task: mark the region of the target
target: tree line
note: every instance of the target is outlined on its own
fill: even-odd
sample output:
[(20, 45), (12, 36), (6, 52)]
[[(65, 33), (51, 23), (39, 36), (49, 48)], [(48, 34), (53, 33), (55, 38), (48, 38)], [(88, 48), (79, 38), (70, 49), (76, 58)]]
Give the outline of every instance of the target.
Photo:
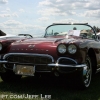
[(93, 26), (93, 27), (97, 33), (100, 32), (100, 28), (99, 27)]

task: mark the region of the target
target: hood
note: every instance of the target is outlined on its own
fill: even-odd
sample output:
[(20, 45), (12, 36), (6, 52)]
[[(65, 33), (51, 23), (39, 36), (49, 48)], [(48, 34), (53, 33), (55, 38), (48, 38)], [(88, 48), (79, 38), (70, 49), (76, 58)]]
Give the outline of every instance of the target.
[(60, 43), (64, 43), (77, 42), (77, 39), (71, 38), (70, 39), (64, 38), (35, 38), (31, 39), (27, 39), (22, 41), (18, 41), (11, 44), (9, 52), (14, 53), (12, 52), (17, 53), (31, 53), (46, 54), (55, 55), (55, 54), (57, 51), (57, 47)]
[[(76, 42), (77, 40), (77, 39), (73, 38), (33, 38), (31, 39), (27, 39), (19, 41), (13, 43), (13, 45), (20, 44), (18, 43), (23, 44), (40, 44), (42, 43), (49, 44), (47, 43), (52, 44), (62, 42), (66, 42), (67, 43), (72, 42)], [(77, 41), (82, 41), (82, 39), (78, 39), (79, 40)]]
[(58, 38), (60, 39), (56, 38), (32, 38), (34, 39), (29, 39), (21, 41), (17, 41), (11, 44), (8, 52), (11, 53), (32, 53), (43, 54), (47, 54), (55, 56), (55, 59), (58, 55), (57, 54), (57, 47), (61, 40), (63, 40), (63, 38)]
[[(24, 43), (35, 43), (33, 44), (42, 43), (55, 43), (60, 41), (64, 39), (65, 38), (34, 38), (30, 39), (27, 39), (22, 41), (18, 41), (23, 44)], [(15, 42), (14, 44), (16, 44)], [(18, 42), (17, 41), (17, 43), (18, 43)]]

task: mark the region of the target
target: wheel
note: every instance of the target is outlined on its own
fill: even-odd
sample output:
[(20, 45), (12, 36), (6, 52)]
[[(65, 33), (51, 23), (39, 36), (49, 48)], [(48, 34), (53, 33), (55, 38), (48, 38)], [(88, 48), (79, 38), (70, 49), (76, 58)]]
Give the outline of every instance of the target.
[(21, 79), (21, 75), (14, 75), (16, 74), (12, 71), (8, 70), (4, 73), (1, 73), (0, 76), (1, 74), (1, 79), (5, 82), (16, 82), (20, 80)]
[(86, 63), (87, 67), (84, 67), (82, 71), (80, 76), (78, 77), (80, 77), (79, 79), (80, 83), (79, 81), (80, 84), (78, 85), (80, 85), (82, 89), (87, 88), (90, 86), (92, 74), (92, 65), (90, 57), (87, 57), (86, 59)]

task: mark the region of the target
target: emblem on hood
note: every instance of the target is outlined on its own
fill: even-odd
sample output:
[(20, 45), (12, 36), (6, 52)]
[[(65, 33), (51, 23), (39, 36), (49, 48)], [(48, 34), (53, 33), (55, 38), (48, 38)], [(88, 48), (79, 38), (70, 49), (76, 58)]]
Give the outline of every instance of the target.
[(34, 45), (28, 45), (28, 48), (34, 48), (36, 46)]

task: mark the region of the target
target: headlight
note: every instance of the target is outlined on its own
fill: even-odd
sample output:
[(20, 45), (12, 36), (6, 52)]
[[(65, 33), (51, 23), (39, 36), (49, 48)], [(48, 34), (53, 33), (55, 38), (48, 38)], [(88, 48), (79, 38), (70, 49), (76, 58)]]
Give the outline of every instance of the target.
[(77, 47), (73, 44), (72, 44), (68, 46), (68, 52), (71, 54), (75, 54), (77, 50)]
[(67, 49), (65, 45), (64, 44), (60, 44), (58, 47), (58, 51), (60, 54), (64, 54), (65, 53)]
[(0, 42), (0, 52), (2, 49), (2, 44)]

